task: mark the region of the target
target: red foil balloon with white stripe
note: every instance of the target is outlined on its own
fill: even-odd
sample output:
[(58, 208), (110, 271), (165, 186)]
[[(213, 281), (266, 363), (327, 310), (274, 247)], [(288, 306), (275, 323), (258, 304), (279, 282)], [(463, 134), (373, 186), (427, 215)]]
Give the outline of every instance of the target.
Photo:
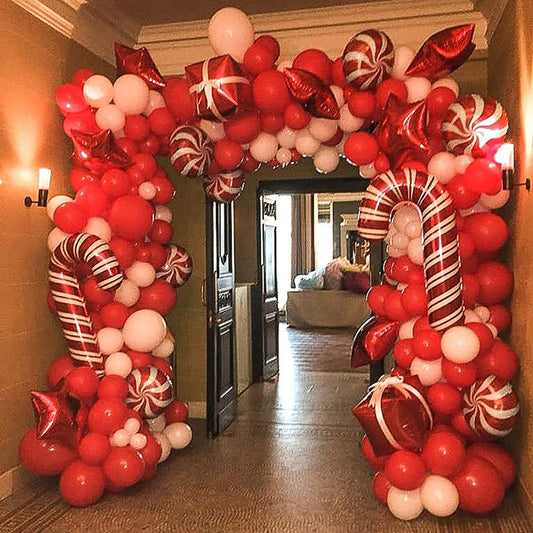
[(176, 127), (170, 138), (169, 147), (170, 161), (179, 173), (187, 177), (192, 178), (204, 175), (211, 164), (213, 157), (213, 145), (211, 140), (207, 134), (202, 130), (194, 126), (186, 125)]
[(389, 171), (374, 178), (369, 185), (359, 208), (358, 230), (361, 237), (374, 242), (383, 240), (388, 232), (391, 215), (395, 208), (406, 202), (413, 204), (421, 213), (423, 233), (424, 266), (426, 290), (428, 297), (428, 314), (431, 327), (437, 330), (444, 330), (464, 322), (464, 310), (460, 269), (459, 249), (454, 206), (451, 197), (444, 187), (435, 177), (413, 169), (402, 169), (395, 172)]
[(193, 266), (193, 262), (191, 257), (183, 247), (173, 244), (168, 247), (166, 262), (157, 273), (157, 277), (169, 283), (174, 287), (179, 287), (186, 283), (192, 274)]
[(98, 346), (90, 315), (87, 311), (84, 299), (75, 272), (76, 267), (81, 264), (87, 264), (101, 289), (110, 291), (117, 289), (121, 285), (123, 278), (117, 259), (106, 242), (93, 235), (80, 233), (72, 235), (61, 242), (53, 252), (49, 265), (49, 280), (52, 294), (57, 310), (70, 355), (78, 364), (91, 367), (100, 377), (104, 372), (104, 361)]
[(394, 61), (394, 47), (392, 41), (383, 31), (372, 29), (361, 32), (355, 35), (345, 48), (343, 54), (343, 70), (347, 81), (353, 87), (358, 90), (364, 91), (369, 90), (375, 90), (384, 79), (388, 78), (392, 69)]
[(173, 398), (173, 387), (171, 378), (158, 368), (151, 366), (134, 369), (127, 377), (128, 385), (128, 395), (126, 399), (126, 404), (145, 418), (156, 418), (170, 404)]
[(442, 131), (448, 150), (457, 155), (465, 154), (477, 157), (482, 157), (486, 155), (486, 148), (488, 143), (499, 143), (503, 142), (508, 129), (508, 119), (506, 113), (501, 104), (491, 97), (471, 94), (462, 97), (448, 108), (442, 123)]
[(219, 174), (215, 176), (208, 176), (204, 178), (203, 183), (205, 193), (210, 200), (221, 203), (229, 203), (238, 199), (244, 189), (245, 179), (242, 171), (238, 170), (237, 171)]

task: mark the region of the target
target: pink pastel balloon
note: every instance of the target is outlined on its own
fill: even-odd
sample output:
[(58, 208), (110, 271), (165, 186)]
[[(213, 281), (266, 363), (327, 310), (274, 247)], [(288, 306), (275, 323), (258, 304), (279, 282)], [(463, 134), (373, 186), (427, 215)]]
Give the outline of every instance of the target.
[(169, 440), (169, 441), (173, 449), (183, 449), (191, 442), (192, 438), (192, 431), (190, 427), (186, 423), (180, 422), (176, 422), (166, 426), (163, 432)]
[(364, 119), (352, 115), (346, 103), (340, 109), (340, 113), (339, 126), (342, 131), (349, 133), (357, 131), (362, 127), (364, 123)]
[(48, 248), (50, 252), (53, 252), (58, 245), (67, 237), (71, 235), (64, 232), (57, 227), (52, 229), (48, 236), (47, 241)]
[(139, 287), (147, 287), (152, 284), (155, 280), (156, 276), (156, 272), (154, 268), (151, 264), (147, 262), (135, 261), (130, 267), (126, 269), (125, 273), (127, 278), (132, 282)]
[(298, 132), (286, 126), (278, 132), (276, 136), (279, 144), (281, 147), (291, 149), (289, 148), (294, 148), (296, 144), (296, 140), (298, 136)]
[(171, 223), (172, 219), (172, 212), (167, 206), (159, 205), (155, 207), (155, 220), (162, 220)]
[(150, 90), (149, 93), (148, 102), (143, 112), (143, 115), (149, 116), (153, 110), (167, 106), (163, 97), (159, 92), (154, 90)]
[(442, 380), (442, 371), (441, 366), (442, 362), (442, 358), (430, 361), (418, 358), (414, 358), (411, 364), (410, 369), (411, 375), (417, 375), (422, 385), (426, 386), (430, 386)]
[(115, 292), (114, 300), (125, 305), (127, 307), (131, 307), (136, 304), (139, 299), (140, 295), (140, 290), (137, 285), (128, 279), (124, 279), (120, 287)]
[(97, 108), (110, 103), (113, 99), (114, 91), (113, 85), (109, 79), (101, 75), (95, 74), (86, 80), (83, 86), (83, 92), (84, 98), (89, 105)]
[(326, 146), (322, 146), (315, 154), (313, 157), (313, 162), (316, 169), (319, 173), (327, 174), (334, 171), (337, 167), (339, 163), (339, 156), (336, 150), (332, 147)]
[(409, 491), (400, 489), (392, 485), (387, 495), (387, 504), (390, 511), (395, 517), (401, 520), (407, 521), (415, 519), (423, 512), (424, 508), (421, 498), (420, 489), (413, 490)]
[(133, 74), (124, 74), (117, 79), (114, 84), (114, 94), (113, 99), (115, 104), (123, 111), (125, 115), (132, 115), (141, 114), (145, 109), (149, 101), (149, 89), (143, 79)]
[(296, 141), (296, 150), (304, 156), (313, 156), (320, 148), (321, 144), (318, 140), (311, 136), (308, 129), (304, 128), (305, 129), (300, 130), (298, 137)]
[(428, 164), (428, 173), (435, 176), (441, 184), (447, 184), (457, 173), (455, 162), (456, 158), (452, 153), (446, 152), (439, 152), (431, 158)]
[(470, 328), (463, 326), (454, 326), (443, 333), (441, 340), (441, 349), (444, 357), (456, 364), (465, 364), (475, 359), (479, 352), (480, 348), (480, 343), (478, 335)]
[(253, 44), (254, 38), (254, 32), (252, 24), (246, 14), (242, 11), (233, 7), (226, 7), (219, 10), (211, 17), (208, 27), (208, 39), (210, 44), (217, 55), (229, 54), (238, 62), (242, 63), (246, 50)]
[(261, 162), (266, 163), (275, 157), (278, 149), (278, 141), (275, 135), (273, 135), (262, 132), (250, 143), (250, 153), (255, 160)]
[(405, 82), (408, 92), (407, 102), (412, 103), (417, 102), (425, 99), (431, 90), (431, 84), (428, 79), (421, 77), (413, 77), (405, 79)]
[(436, 475), (429, 475), (425, 480), (420, 490), (421, 500), (423, 505), (426, 510), (435, 516), (442, 517), (446, 517), (451, 515), (457, 510), (459, 503), (459, 494), (457, 489), (453, 483), (448, 479), (444, 477)]
[(332, 120), (321, 118), (313, 117), (310, 122), (308, 127), (310, 135), (321, 142), (326, 142), (332, 138), (335, 134), (337, 130), (338, 124), (336, 120)]
[(278, 150), (275, 157), (278, 162), (283, 165), (289, 164), (292, 158), (292, 154), (290, 149), (282, 147), (282, 148), (278, 149)]
[(210, 138), (214, 142), (218, 141), (225, 137), (225, 133), (224, 128), (222, 123), (213, 121), (204, 120), (202, 119), (199, 126)]
[(132, 362), (130, 358), (126, 353), (122, 352), (114, 352), (109, 355), (106, 359), (105, 364), (105, 371), (106, 375), (117, 375), (126, 378), (132, 370)]
[(359, 168), (359, 172), (361, 176), (362, 177), (366, 179), (371, 179), (377, 175), (377, 172), (374, 165), (374, 162), (373, 162), (366, 165), (361, 165)]
[(117, 352), (121, 350), (124, 344), (124, 339), (121, 330), (114, 328), (108, 327), (104, 327), (98, 331), (97, 336), (98, 345), (102, 354), (107, 355)]
[(83, 232), (98, 236), (100, 238), (107, 243), (111, 239), (112, 233), (111, 228), (109, 224), (104, 218), (98, 217), (92, 217), (88, 219), (88, 221), (86, 226)]
[(144, 309), (134, 312), (126, 321), (122, 331), (125, 343), (130, 349), (143, 352), (150, 352), (160, 344), (164, 340), (166, 333), (166, 324), (162, 316), (154, 310)]
[(407, 248), (407, 254), (410, 260), (415, 264), (419, 265), (423, 265), (424, 258), (422, 242), (418, 237), (417, 239), (413, 239), (409, 241)]
[(53, 216), (57, 208), (64, 203), (75, 201), (71, 197), (64, 195), (58, 195), (49, 199), (46, 207), (46, 211), (49, 218), (53, 223)]
[(495, 195), (482, 194), (478, 202), (484, 207), (488, 209), (498, 209), (505, 205), (509, 199), (510, 195), (510, 191), (503, 189)]
[(405, 46), (400, 46), (395, 49), (394, 64), (391, 73), (391, 77), (402, 80), (406, 80), (405, 72), (412, 61), (415, 55), (413, 50)]
[(458, 97), (460, 91), (459, 86), (456, 81), (451, 78), (443, 78), (433, 83), (432, 88), (433, 89), (440, 87), (444, 87), (448, 88), (453, 91), (457, 98), (457, 95)]
[(467, 155), (463, 154), (456, 157), (454, 165), (455, 165), (455, 173), (458, 174), (464, 174), (466, 170), (470, 164), (473, 160), (473, 158)]
[(102, 106), (96, 111), (95, 118), (97, 125), (103, 130), (109, 129), (114, 132), (117, 132), (123, 130), (125, 123), (125, 114), (116, 104), (107, 104)]

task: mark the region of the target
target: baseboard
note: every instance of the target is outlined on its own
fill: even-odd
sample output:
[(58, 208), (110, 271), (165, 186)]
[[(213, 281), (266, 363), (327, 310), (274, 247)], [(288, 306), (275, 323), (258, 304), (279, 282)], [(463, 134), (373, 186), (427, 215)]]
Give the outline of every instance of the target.
[(24, 487), (33, 483), (39, 477), (29, 472), (20, 465), (0, 475), (0, 501), (10, 496), (15, 492)]
[(527, 517), (529, 523), (533, 528), (533, 499), (530, 494), (519, 475), (517, 484), (519, 499), (520, 503), (523, 510)]
[(189, 417), (192, 418), (206, 419), (206, 401), (190, 401), (186, 403), (188, 403), (189, 409)]

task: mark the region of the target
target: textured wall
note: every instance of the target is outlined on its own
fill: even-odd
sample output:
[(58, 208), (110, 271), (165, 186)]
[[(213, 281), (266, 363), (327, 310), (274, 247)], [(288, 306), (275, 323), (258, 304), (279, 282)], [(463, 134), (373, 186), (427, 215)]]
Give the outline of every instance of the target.
[[(519, 169), (516, 178), (522, 182), (526, 177), (533, 178), (533, 5), (529, 0), (510, 0), (489, 48), (488, 73), (489, 94), (499, 99), (506, 109), (510, 120), (510, 136), (515, 143)], [(531, 419), (531, 407), (533, 391), (533, 327), (531, 305), (533, 298), (533, 234), (531, 227), (533, 220), (533, 193), (528, 193), (522, 188), (513, 192), (505, 211), (510, 227), (510, 238), (507, 252), (515, 277), (515, 290), (512, 297), (513, 324), (510, 336), (510, 344), (517, 352), (521, 360), (521, 370), (518, 386), (522, 410), (521, 425), (511, 438), (519, 460), (522, 485), (531, 498), (533, 494), (533, 444), (530, 436), (533, 426)]]
[(46, 241), (51, 225), (44, 209), (35, 207), (28, 209), (22, 203), (26, 195), (37, 196), (37, 167), (47, 166), (53, 169), (51, 195), (69, 192), (68, 180), (70, 143), (62, 131), (60, 115), (55, 106), (55, 88), (70, 76), (78, 66), (86, 66), (111, 75), (113, 69), (82, 48), (52, 30), (7, 0), (0, 0), (0, 49), (2, 53), (0, 104), (0, 266), (0, 373), (2, 380), (0, 387), (0, 473), (17, 466), (17, 446), (20, 437), (35, 421), (28, 395), (28, 389), (46, 387), (46, 374), (49, 363), (66, 352), (59, 324), (48, 312), (46, 303), (48, 251)]

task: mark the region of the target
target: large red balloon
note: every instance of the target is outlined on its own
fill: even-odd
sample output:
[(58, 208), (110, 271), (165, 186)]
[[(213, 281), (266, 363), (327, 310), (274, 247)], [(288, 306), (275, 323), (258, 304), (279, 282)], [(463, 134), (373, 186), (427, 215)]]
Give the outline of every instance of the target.
[(88, 465), (82, 461), (76, 461), (67, 467), (62, 473), (59, 486), (62, 497), (69, 505), (76, 507), (83, 507), (95, 503), (103, 494), (105, 487), (105, 480), (102, 468), (97, 466)]
[(107, 436), (99, 433), (87, 433), (81, 440), (78, 449), (81, 459), (87, 464), (95, 466), (102, 464), (111, 452), (111, 445)]
[(485, 353), (480, 354), (474, 361), (477, 369), (477, 379), (483, 379), (490, 375), (494, 375), (504, 381), (511, 382), (518, 372), (520, 363), (516, 353), (505, 343), (499, 339), (495, 339), (491, 348)]
[(90, 399), (96, 395), (99, 385), (99, 380), (97, 375), (91, 367), (82, 366), (71, 371), (66, 378), (66, 385), (69, 395), (79, 399)]
[(403, 490), (413, 490), (421, 486), (426, 476), (426, 468), (421, 458), (414, 452), (401, 450), (395, 452), (387, 458), (385, 465), (385, 474), (393, 485)]
[(361, 442), (361, 449), (365, 457), (370, 463), (375, 471), (380, 471), (384, 469), (387, 456), (376, 456), (369, 439), (365, 434)]
[(164, 412), (165, 419), (168, 425), (169, 424), (177, 422), (184, 422), (188, 419), (189, 411), (187, 403), (181, 400), (173, 400), (167, 407)]
[(307, 49), (298, 54), (294, 60), (292, 67), (310, 72), (322, 80), (326, 85), (330, 85), (332, 81), (332, 68), (333, 62), (323, 51), (316, 49)]
[(261, 73), (269, 70), (273, 67), (275, 60), (273, 53), (266, 47), (257, 42), (249, 47), (244, 56), (243, 63), (246, 71), (247, 71), (253, 75), (257, 75)]
[(117, 198), (126, 194), (130, 191), (132, 184), (130, 181), (129, 175), (121, 169), (110, 169), (102, 175), (100, 183), (102, 189), (109, 195)]
[(244, 114), (229, 119), (223, 123), (225, 133), (227, 138), (240, 144), (244, 144), (249, 143), (257, 137), (261, 128), (261, 124), (259, 116), (256, 112)]
[(75, 202), (86, 212), (89, 217), (98, 216), (109, 207), (109, 196), (98, 183), (91, 183), (86, 185), (85, 185), (76, 193)]
[(506, 242), (508, 237), (508, 230), (506, 222), (499, 216), (493, 213), (476, 213), (469, 216), (464, 219), (465, 225), (465, 230), (473, 239), (476, 250), (482, 252), (494, 252), (502, 248)]
[(123, 271), (134, 263), (136, 256), (136, 250), (134, 245), (130, 242), (124, 239), (116, 237), (112, 237), (108, 244), (115, 255)]
[(87, 223), (88, 217), (86, 212), (75, 202), (66, 202), (66, 203), (59, 205), (56, 209), (53, 216), (54, 223), (58, 228), (66, 233), (76, 233), (81, 231)]
[(374, 136), (365, 132), (356, 132), (349, 135), (345, 142), (344, 149), (346, 158), (356, 166), (366, 165), (373, 162), (379, 154), (379, 146)]
[(511, 294), (513, 287), (513, 275), (509, 268), (503, 264), (495, 261), (490, 261), (481, 264), (478, 269), (477, 276), (480, 287), (480, 291), (478, 299), (482, 305), (491, 305), (500, 303), (507, 298)]
[(381, 504), (386, 505), (387, 503), (387, 496), (390, 489), (392, 485), (390, 481), (387, 477), (385, 473), (380, 471), (375, 474), (373, 481), (373, 491), (376, 498)]
[(286, 84), (284, 75), (280, 72), (276, 70), (270, 70), (265, 72), (260, 73), (253, 82), (253, 95), (256, 106), (259, 110), (266, 113), (283, 114), (283, 113), (291, 101), (289, 91)]
[(462, 404), (462, 397), (460, 392), (454, 387), (446, 383), (436, 383), (430, 387), (427, 393), (427, 399), (430, 406), (435, 413), (442, 416), (449, 416), (460, 411)]
[(429, 435), (424, 445), (421, 456), (427, 469), (433, 474), (448, 477), (455, 475), (462, 469), (466, 455), (465, 445), (463, 440), (458, 434), (449, 429), (441, 430), (434, 429)]
[(89, 107), (83, 96), (83, 91), (81, 86), (72, 83), (68, 83), (59, 86), (56, 90), (56, 102), (61, 112), (65, 115), (68, 113), (77, 113), (85, 110)]
[(135, 195), (126, 195), (115, 200), (111, 207), (109, 215), (109, 223), (113, 232), (118, 236), (124, 239), (134, 241), (142, 240), (147, 234), (153, 222), (154, 212), (149, 202)]
[(151, 309), (164, 316), (170, 312), (176, 303), (176, 292), (172, 285), (162, 280), (158, 279), (148, 287), (141, 288), (140, 293), (140, 297), (137, 303), (137, 306), (142, 309)]
[(517, 471), (517, 466), (511, 454), (504, 448), (498, 444), (490, 442), (473, 443), (467, 450), (467, 455), (472, 455), (484, 458), (490, 462), (498, 470), (504, 481), (506, 487), (509, 487), (513, 482), (516, 477)]
[(127, 409), (123, 401), (116, 398), (101, 398), (90, 408), (88, 419), (89, 431), (109, 435), (115, 431), (122, 428), (127, 416)]
[(119, 487), (126, 487), (131, 486), (138, 482), (143, 476), (145, 468), (145, 464), (141, 455), (129, 445), (124, 447), (114, 447), (103, 465), (106, 478), (113, 484)]
[(187, 123), (191, 121), (195, 118), (196, 114), (193, 101), (191, 97), (187, 81), (181, 78), (170, 78), (163, 89), (162, 93), (165, 99), (167, 107), (176, 117), (180, 123)]
[(64, 356), (55, 360), (49, 367), (47, 376), (49, 385), (52, 389), (56, 387), (61, 379), (65, 378), (75, 367), (73, 360), (70, 356)]
[(108, 375), (101, 379), (98, 391), (98, 397), (102, 399), (107, 399), (122, 400), (126, 398), (128, 393), (128, 383), (123, 377), (116, 375)]
[(502, 171), (501, 166), (488, 159), (482, 158), (476, 158), (467, 168), (465, 172), (465, 176), (467, 187), (474, 192), (483, 193), (491, 195), (497, 194), (502, 188)]
[(122, 329), (123, 326), (130, 314), (130, 312), (127, 307), (123, 304), (118, 302), (111, 302), (102, 307), (100, 311), (100, 316), (104, 326), (118, 329)]

